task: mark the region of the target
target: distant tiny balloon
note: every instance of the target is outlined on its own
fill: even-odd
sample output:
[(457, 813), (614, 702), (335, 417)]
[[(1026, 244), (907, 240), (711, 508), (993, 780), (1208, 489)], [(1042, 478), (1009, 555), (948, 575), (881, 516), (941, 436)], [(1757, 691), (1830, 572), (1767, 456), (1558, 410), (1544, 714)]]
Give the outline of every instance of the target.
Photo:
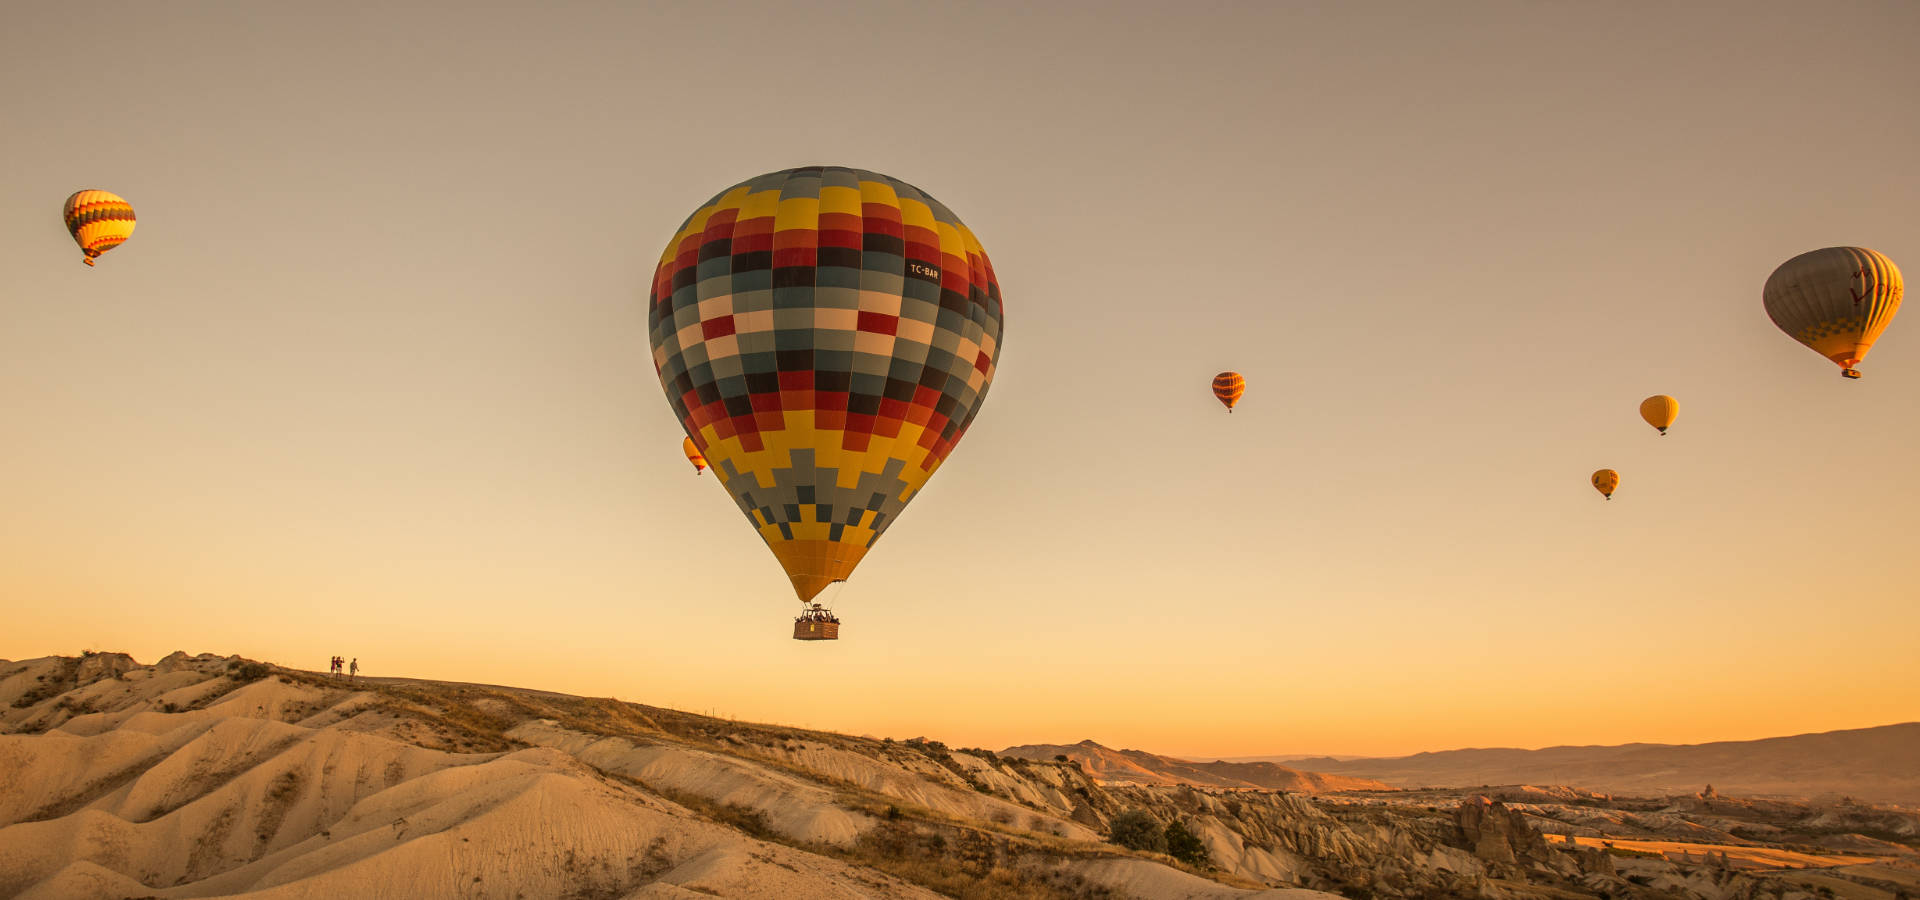
[(691, 437), (683, 438), (683, 450), (688, 460), (696, 469), (696, 474), (702, 474), (709, 464)]
[(1235, 405), (1245, 392), (1245, 379), (1237, 372), (1227, 371), (1215, 376), (1212, 382), (1212, 393), (1231, 413)]
[(1620, 479), (1618, 473), (1611, 469), (1602, 469), (1593, 473), (1591, 480), (1593, 485), (1609, 501), (1612, 493), (1617, 489)]
[(1676, 400), (1668, 395), (1655, 395), (1642, 401), (1639, 410), (1642, 418), (1664, 435), (1676, 419), (1678, 407)]
[(136, 223), (133, 209), (125, 199), (115, 194), (100, 190), (81, 190), (71, 195), (64, 204), (63, 218), (70, 233), (83, 252), (85, 265), (94, 266), (97, 258), (127, 240), (134, 230)]

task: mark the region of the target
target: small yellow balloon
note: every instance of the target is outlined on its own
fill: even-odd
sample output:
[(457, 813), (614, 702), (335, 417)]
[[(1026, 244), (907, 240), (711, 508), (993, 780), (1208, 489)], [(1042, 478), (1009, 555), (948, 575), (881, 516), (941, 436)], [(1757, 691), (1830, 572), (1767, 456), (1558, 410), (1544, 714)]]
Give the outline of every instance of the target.
[(1611, 469), (1602, 469), (1593, 473), (1591, 480), (1593, 485), (1609, 501), (1612, 493), (1617, 489), (1620, 479), (1618, 473)]
[(1678, 406), (1676, 399), (1666, 395), (1656, 395), (1646, 398), (1640, 405), (1640, 415), (1646, 422), (1656, 428), (1663, 436), (1677, 417)]

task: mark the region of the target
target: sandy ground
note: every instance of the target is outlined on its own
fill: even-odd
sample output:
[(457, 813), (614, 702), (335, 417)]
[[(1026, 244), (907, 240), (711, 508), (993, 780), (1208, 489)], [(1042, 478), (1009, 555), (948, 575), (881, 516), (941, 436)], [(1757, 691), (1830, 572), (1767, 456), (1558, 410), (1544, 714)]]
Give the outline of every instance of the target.
[[(562, 749), (536, 747), (505, 753), (452, 753), (415, 746), (378, 733), (367, 693), (264, 679), (240, 686), (222, 676), (218, 659), (194, 667), (140, 668), (16, 707), (60, 668), (58, 660), (33, 660), (0, 667), (0, 703), (7, 732), (0, 735), (0, 898), (202, 898), (680, 896), (763, 898), (932, 898), (938, 895), (881, 873), (743, 834), (635, 786), (615, 780)], [(858, 829), (854, 818), (793, 802), (795, 831), (809, 838), (849, 839)], [(729, 769), (720, 761), (669, 754), (664, 765), (691, 788), (713, 787)], [(780, 786), (827, 806), (828, 798), (797, 783)]]

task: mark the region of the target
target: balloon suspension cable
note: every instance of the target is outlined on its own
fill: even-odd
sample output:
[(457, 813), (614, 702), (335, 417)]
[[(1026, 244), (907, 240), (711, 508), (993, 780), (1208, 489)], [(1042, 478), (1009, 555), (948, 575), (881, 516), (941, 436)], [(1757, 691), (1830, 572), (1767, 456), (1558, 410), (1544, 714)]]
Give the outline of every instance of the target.
[(844, 589), (846, 581), (842, 579), (833, 582), (821, 595), (817, 595), (814, 602), (831, 612)]

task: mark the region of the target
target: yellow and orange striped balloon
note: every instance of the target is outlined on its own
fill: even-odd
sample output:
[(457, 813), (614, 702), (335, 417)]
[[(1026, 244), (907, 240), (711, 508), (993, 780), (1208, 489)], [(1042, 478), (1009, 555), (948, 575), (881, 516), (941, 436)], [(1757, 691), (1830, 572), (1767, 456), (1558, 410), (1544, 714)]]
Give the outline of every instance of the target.
[(696, 468), (696, 474), (701, 474), (709, 466), (706, 459), (692, 439), (688, 437), (683, 439), (683, 450), (688, 460)]
[(1245, 392), (1245, 380), (1238, 372), (1222, 372), (1212, 380), (1212, 393), (1230, 412)]
[(64, 205), (63, 218), (70, 233), (83, 252), (85, 265), (93, 266), (99, 256), (126, 241), (134, 230), (136, 222), (133, 207), (123, 198), (110, 192), (99, 190), (81, 190), (71, 195)]

